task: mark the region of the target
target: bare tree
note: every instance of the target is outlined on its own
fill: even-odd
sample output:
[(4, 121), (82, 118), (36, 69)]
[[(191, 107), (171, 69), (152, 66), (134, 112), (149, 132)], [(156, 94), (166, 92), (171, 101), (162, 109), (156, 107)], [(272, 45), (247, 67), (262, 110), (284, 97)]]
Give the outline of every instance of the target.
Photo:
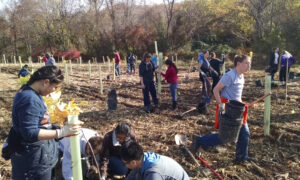
[(166, 13), (167, 19), (167, 27), (166, 34), (168, 40), (169, 38), (169, 31), (171, 22), (173, 17), (174, 7), (175, 0), (163, 0)]

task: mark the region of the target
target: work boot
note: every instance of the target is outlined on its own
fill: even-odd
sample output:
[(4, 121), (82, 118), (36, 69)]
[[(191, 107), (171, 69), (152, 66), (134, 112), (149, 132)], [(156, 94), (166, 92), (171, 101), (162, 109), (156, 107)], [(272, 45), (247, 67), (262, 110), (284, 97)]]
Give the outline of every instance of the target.
[(252, 157), (247, 157), (246, 159), (242, 160), (235, 159), (235, 163), (237, 164), (241, 164), (247, 162), (254, 162), (254, 163), (258, 162), (257, 159), (256, 159)]
[(153, 108), (151, 104), (150, 104), (146, 106), (144, 106), (144, 111), (148, 113), (152, 113), (154, 109)]
[(172, 104), (172, 108), (170, 108), (174, 111), (177, 107), (177, 101), (173, 101)]

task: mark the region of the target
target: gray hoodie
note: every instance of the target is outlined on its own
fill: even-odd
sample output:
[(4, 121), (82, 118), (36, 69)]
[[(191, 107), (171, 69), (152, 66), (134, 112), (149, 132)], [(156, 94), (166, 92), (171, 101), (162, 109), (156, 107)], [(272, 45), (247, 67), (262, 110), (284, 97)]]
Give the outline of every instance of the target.
[[(174, 160), (168, 157), (160, 155), (160, 159), (154, 163), (152, 163), (150, 167), (146, 168), (143, 173), (141, 169), (136, 169), (132, 170), (126, 179), (127, 180), (190, 180), (189, 176), (188, 175), (182, 167)], [(144, 157), (143, 164), (144, 165), (145, 158)]]

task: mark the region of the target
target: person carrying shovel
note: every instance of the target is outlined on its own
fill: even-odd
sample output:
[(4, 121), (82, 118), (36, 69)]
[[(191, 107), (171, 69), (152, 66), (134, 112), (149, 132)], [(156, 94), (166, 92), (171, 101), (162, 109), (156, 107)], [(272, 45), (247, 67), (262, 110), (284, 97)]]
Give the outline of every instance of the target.
[[(219, 127), (219, 120), (220, 122), (220, 126), (219, 133), (214, 134), (210, 134), (202, 136), (193, 135), (192, 149), (195, 153), (200, 147), (204, 149), (215, 146), (227, 143), (228, 142), (236, 142), (236, 162), (239, 163), (246, 161), (256, 161), (255, 159), (248, 156), (248, 144), (250, 136), (250, 132), (247, 123), (247, 115), (248, 107), (243, 104), (241, 98), (244, 85), (244, 73), (250, 72), (251, 64), (251, 59), (249, 56), (241, 55), (237, 55), (234, 59), (234, 64), (235, 68), (223, 75), (221, 79), (216, 86), (213, 91), (216, 99), (217, 105), (216, 119), (215, 124), (215, 128), (218, 129)], [(226, 103), (226, 111), (224, 115), (224, 112), (224, 103)]]

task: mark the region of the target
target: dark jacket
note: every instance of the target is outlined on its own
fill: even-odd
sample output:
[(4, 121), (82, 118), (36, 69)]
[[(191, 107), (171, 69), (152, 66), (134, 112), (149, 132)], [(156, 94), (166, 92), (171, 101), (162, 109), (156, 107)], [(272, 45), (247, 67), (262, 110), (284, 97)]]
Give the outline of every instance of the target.
[[(274, 63), (276, 62), (274, 61), (275, 59), (275, 53), (276, 52), (272, 51), (269, 56), (269, 66), (272, 67), (276, 67), (279, 65)], [(279, 61), (279, 56), (278, 58), (278, 63)]]
[(13, 127), (20, 140), (19, 151), (15, 153), (11, 156), (11, 158), (13, 179), (18, 179), (25, 176), (23, 175), (26, 173), (29, 179), (42, 175), (46, 172), (52, 169), (55, 165), (58, 159), (58, 143), (54, 140), (38, 140), (38, 136), (40, 129), (48, 129), (52, 128), (49, 118), (48, 111), (45, 105), (45, 103), (41, 95), (36, 92), (30, 87), (26, 86), (22, 91), (17, 93), (14, 99), (13, 106), (12, 115)]
[[(120, 156), (121, 146), (113, 146), (112, 136), (114, 131), (109, 131), (111, 132), (106, 133), (103, 140), (102, 148), (100, 152), (100, 170), (101, 176), (106, 176), (107, 174), (107, 168), (109, 161), (109, 157), (114, 156)], [(132, 132), (130, 136), (130, 139), (134, 141), (136, 141), (136, 138), (134, 133)]]
[(23, 77), (27, 76), (29, 73), (29, 71), (24, 67), (19, 71), (18, 76), (18, 77), (22, 76)]
[(143, 77), (143, 81), (145, 82), (146, 81), (153, 81), (154, 74), (155, 70), (155, 66), (153, 62), (151, 60), (148, 64), (143, 60), (139, 66), (139, 76), (142, 77)]
[(209, 63), (210, 63), (211, 67), (216, 71), (217, 71), (220, 76), (221, 73), (220, 69), (221, 67), (224, 63), (224, 58), (222, 62), (220, 59), (213, 59), (215, 58), (211, 59)]

